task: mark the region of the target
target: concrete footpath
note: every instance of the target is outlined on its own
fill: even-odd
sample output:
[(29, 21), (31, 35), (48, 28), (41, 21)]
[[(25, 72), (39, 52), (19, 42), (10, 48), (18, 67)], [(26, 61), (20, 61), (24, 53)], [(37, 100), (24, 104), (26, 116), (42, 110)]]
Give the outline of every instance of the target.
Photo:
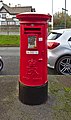
[(32, 105), (26, 105), (21, 103), (18, 98), (18, 84), (19, 76), (0, 76), (0, 120), (71, 120), (71, 76), (67, 75), (69, 76), (51, 75), (50, 75), (48, 76), (49, 82), (48, 99), (46, 102), (46, 103), (40, 105), (36, 105), (30, 106)]

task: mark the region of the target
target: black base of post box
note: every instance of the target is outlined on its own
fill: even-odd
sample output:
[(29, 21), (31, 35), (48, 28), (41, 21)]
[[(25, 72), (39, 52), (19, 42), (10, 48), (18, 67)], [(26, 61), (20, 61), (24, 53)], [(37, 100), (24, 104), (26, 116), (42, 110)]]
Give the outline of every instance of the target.
[(22, 103), (30, 105), (38, 105), (43, 103), (46, 102), (48, 94), (48, 82), (45, 84), (41, 86), (33, 87), (25, 86), (19, 82), (19, 99)]

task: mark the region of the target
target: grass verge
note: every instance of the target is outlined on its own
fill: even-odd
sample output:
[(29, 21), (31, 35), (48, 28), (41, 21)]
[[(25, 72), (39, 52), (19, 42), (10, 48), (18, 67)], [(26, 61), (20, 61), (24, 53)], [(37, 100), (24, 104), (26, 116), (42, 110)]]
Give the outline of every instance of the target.
[(50, 76), (49, 77), (49, 90), (51, 91), (49, 91), (52, 98), (52, 106), (51, 106), (53, 111), (54, 117), (54, 119), (52, 120), (71, 120), (71, 75), (60, 75), (62, 76), (58, 75), (52, 75)]
[(9, 46), (19, 46), (20, 42), (20, 36), (18, 35), (0, 35), (0, 47)]

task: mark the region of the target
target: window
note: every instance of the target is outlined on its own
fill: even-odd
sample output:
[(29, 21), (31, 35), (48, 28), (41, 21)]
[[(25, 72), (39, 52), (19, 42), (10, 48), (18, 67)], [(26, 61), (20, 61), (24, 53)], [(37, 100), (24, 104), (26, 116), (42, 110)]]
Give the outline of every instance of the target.
[(55, 40), (62, 35), (61, 33), (51, 32), (48, 37), (48, 40)]
[(6, 18), (6, 14), (2, 14), (2, 17), (3, 19)]
[(71, 41), (71, 37), (67, 40), (70, 41)]
[(1, 25), (7, 25), (7, 22), (5, 21), (1, 21)]

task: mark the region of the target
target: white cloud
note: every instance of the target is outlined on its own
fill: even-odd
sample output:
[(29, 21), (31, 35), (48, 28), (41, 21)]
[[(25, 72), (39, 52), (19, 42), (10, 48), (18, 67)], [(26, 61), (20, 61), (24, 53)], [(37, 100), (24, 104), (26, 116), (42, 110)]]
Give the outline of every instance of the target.
[[(50, 13), (51, 15), (52, 11), (52, 0), (19, 0), (21, 1), (17, 0), (11, 0), (13, 1), (9, 0), (3, 0), (5, 4), (9, 4), (10, 3), (15, 6), (15, 5), (20, 4), (23, 6), (31, 6), (36, 9), (37, 12)], [(53, 9), (54, 13), (60, 11), (62, 11), (62, 8), (66, 7), (65, 6), (65, 0), (53, 0)], [(71, 14), (71, 4), (70, 6), (71, 0), (66, 0), (68, 13)]]

